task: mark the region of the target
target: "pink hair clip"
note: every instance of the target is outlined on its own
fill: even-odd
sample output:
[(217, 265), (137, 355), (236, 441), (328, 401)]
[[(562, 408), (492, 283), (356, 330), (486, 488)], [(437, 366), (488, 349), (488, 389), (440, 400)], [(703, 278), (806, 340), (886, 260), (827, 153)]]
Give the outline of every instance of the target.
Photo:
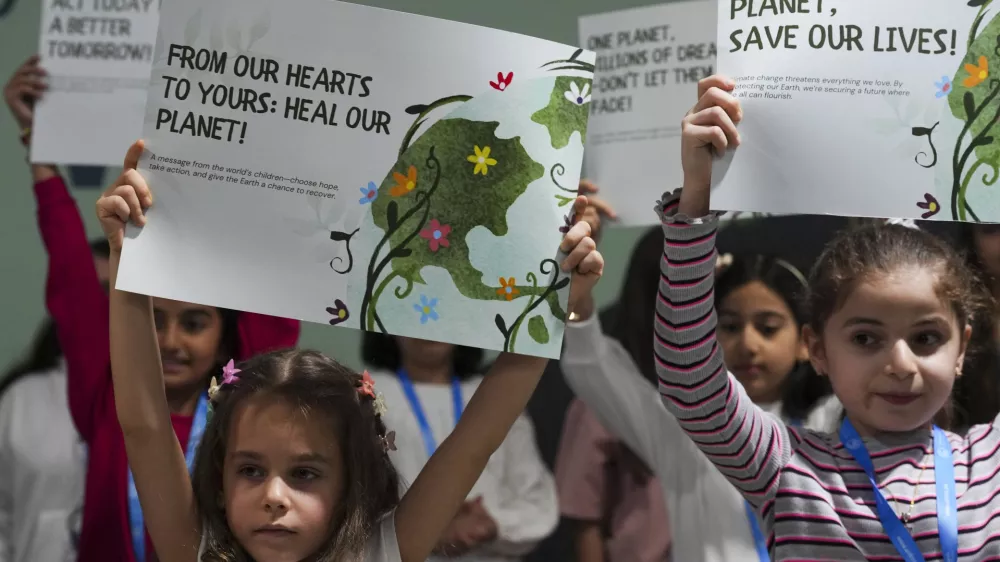
[(362, 375), (361, 385), (358, 389), (358, 393), (363, 396), (367, 396), (375, 400), (374, 381), (367, 370), (365, 370)]
[(214, 399), (221, 388), (222, 385), (228, 384), (232, 384), (240, 380), (236, 375), (242, 371), (236, 368), (232, 359), (231, 359), (223, 368), (223, 379), (221, 384), (218, 384), (216, 378), (212, 377), (208, 391), (210, 399)]

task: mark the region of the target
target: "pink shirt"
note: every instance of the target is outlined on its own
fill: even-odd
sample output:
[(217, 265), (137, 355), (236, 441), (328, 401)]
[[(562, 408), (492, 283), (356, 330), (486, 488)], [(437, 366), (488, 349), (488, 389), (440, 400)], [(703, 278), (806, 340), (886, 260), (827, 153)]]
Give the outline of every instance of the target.
[(607, 536), (605, 541), (606, 553), (610, 562), (660, 562), (669, 560), (671, 538), (665, 502), (659, 482), (639, 458), (602, 426), (594, 414), (579, 399), (575, 399), (568, 410), (556, 463), (556, 480), (562, 516), (572, 519), (601, 522)]

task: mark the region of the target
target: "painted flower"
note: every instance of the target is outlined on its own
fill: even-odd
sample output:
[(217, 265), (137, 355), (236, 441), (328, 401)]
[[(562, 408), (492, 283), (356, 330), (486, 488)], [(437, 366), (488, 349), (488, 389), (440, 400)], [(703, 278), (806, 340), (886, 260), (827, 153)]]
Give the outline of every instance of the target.
[(967, 88), (972, 88), (977, 86), (989, 77), (988, 61), (985, 56), (980, 56), (977, 65), (965, 64), (964, 67), (969, 76), (963, 81), (963, 86)]
[(921, 216), (922, 219), (927, 219), (937, 214), (941, 210), (940, 205), (936, 198), (928, 193), (924, 194), (925, 201), (919, 202), (915, 205), (919, 208), (927, 210)]
[(493, 166), (497, 164), (497, 160), (490, 157), (491, 148), (488, 146), (483, 147), (481, 151), (480, 146), (474, 146), (474, 154), (467, 157), (467, 161), (475, 164), (474, 171), (474, 175), (479, 174), (486, 175), (488, 171), (488, 167)]
[(499, 280), (501, 287), (496, 290), (496, 294), (505, 297), (507, 301), (511, 301), (514, 297), (519, 294), (519, 290), (517, 289), (514, 277), (506, 279), (500, 276)]
[(432, 252), (437, 252), (440, 247), (449, 247), (450, 243), (447, 237), (451, 229), (450, 225), (441, 225), (437, 219), (431, 219), (428, 227), (419, 232), (420, 237), (428, 240), (429, 247)]
[(346, 305), (341, 299), (335, 299), (335, 307), (327, 307), (326, 310), (332, 317), (329, 321), (330, 325), (336, 325), (344, 322), (349, 319), (350, 315)]
[(490, 81), (490, 86), (499, 91), (503, 91), (511, 84), (513, 77), (513, 72), (508, 72), (505, 78), (502, 72), (498, 72), (496, 81)]
[(397, 197), (405, 195), (411, 192), (417, 186), (417, 171), (415, 167), (411, 165), (408, 170), (407, 175), (405, 176), (397, 172), (393, 172), (393, 177), (397, 184), (390, 189), (390, 196)]
[(937, 98), (941, 98), (947, 96), (951, 92), (952, 84), (950, 78), (947, 76), (942, 76), (941, 81), (935, 83), (937, 90), (935, 94)]
[(565, 92), (564, 94), (567, 100), (577, 105), (583, 105), (591, 101), (590, 91), (590, 87), (589, 83), (585, 83), (582, 90), (577, 85), (575, 82), (570, 82), (570, 90)]
[(564, 215), (564, 225), (559, 227), (559, 232), (563, 234), (567, 234), (573, 225), (571, 217), (568, 215)]
[(420, 297), (420, 304), (414, 304), (413, 307), (421, 316), (420, 321), (421, 324), (426, 324), (428, 320), (438, 321), (439, 316), (435, 309), (438, 303), (438, 299), (434, 298), (428, 299), (428, 296), (422, 294)]
[(359, 203), (363, 205), (365, 204), (372, 203), (378, 197), (377, 187), (374, 182), (370, 181), (367, 187), (360, 188), (360, 192), (364, 195), (360, 198)]

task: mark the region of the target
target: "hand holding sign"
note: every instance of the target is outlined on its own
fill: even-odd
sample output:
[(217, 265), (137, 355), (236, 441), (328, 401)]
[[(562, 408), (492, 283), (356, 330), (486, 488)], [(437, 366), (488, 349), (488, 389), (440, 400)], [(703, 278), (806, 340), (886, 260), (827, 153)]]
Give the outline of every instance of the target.
[(143, 226), (146, 222), (144, 211), (152, 205), (153, 200), (152, 193), (145, 180), (136, 169), (144, 148), (144, 141), (138, 140), (130, 147), (125, 157), (123, 172), (119, 177), (97, 201), (96, 208), (99, 221), (113, 251), (121, 251), (126, 223), (130, 220), (137, 226)]
[(729, 146), (739, 146), (740, 138), (735, 124), (743, 118), (739, 101), (730, 94), (736, 84), (729, 78), (719, 75), (715, 75), (700, 81), (699, 86), (699, 100), (682, 121), (682, 164), (684, 171), (684, 188), (680, 205), (681, 212), (693, 217), (704, 216), (709, 210), (709, 195), (711, 180), (713, 153), (722, 155)]
[(24, 129), (30, 127), (32, 123), (35, 103), (41, 96), (47, 88), (45, 81), (46, 72), (39, 66), (39, 57), (35, 54), (22, 64), (14, 73), (4, 87), (4, 98), (19, 128)]

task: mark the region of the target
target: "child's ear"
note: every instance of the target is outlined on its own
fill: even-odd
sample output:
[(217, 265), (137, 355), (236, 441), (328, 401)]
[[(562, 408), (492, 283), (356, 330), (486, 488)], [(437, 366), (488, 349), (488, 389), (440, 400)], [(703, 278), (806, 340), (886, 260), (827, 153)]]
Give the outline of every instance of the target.
[(961, 338), (960, 351), (956, 360), (956, 376), (961, 376), (965, 358), (972, 333), (972, 325), (966, 324), (962, 333)]
[(808, 324), (802, 327), (802, 345), (806, 355), (805, 359), (809, 360), (816, 373), (822, 376), (826, 376), (828, 369), (828, 364), (824, 346), (821, 337)]

